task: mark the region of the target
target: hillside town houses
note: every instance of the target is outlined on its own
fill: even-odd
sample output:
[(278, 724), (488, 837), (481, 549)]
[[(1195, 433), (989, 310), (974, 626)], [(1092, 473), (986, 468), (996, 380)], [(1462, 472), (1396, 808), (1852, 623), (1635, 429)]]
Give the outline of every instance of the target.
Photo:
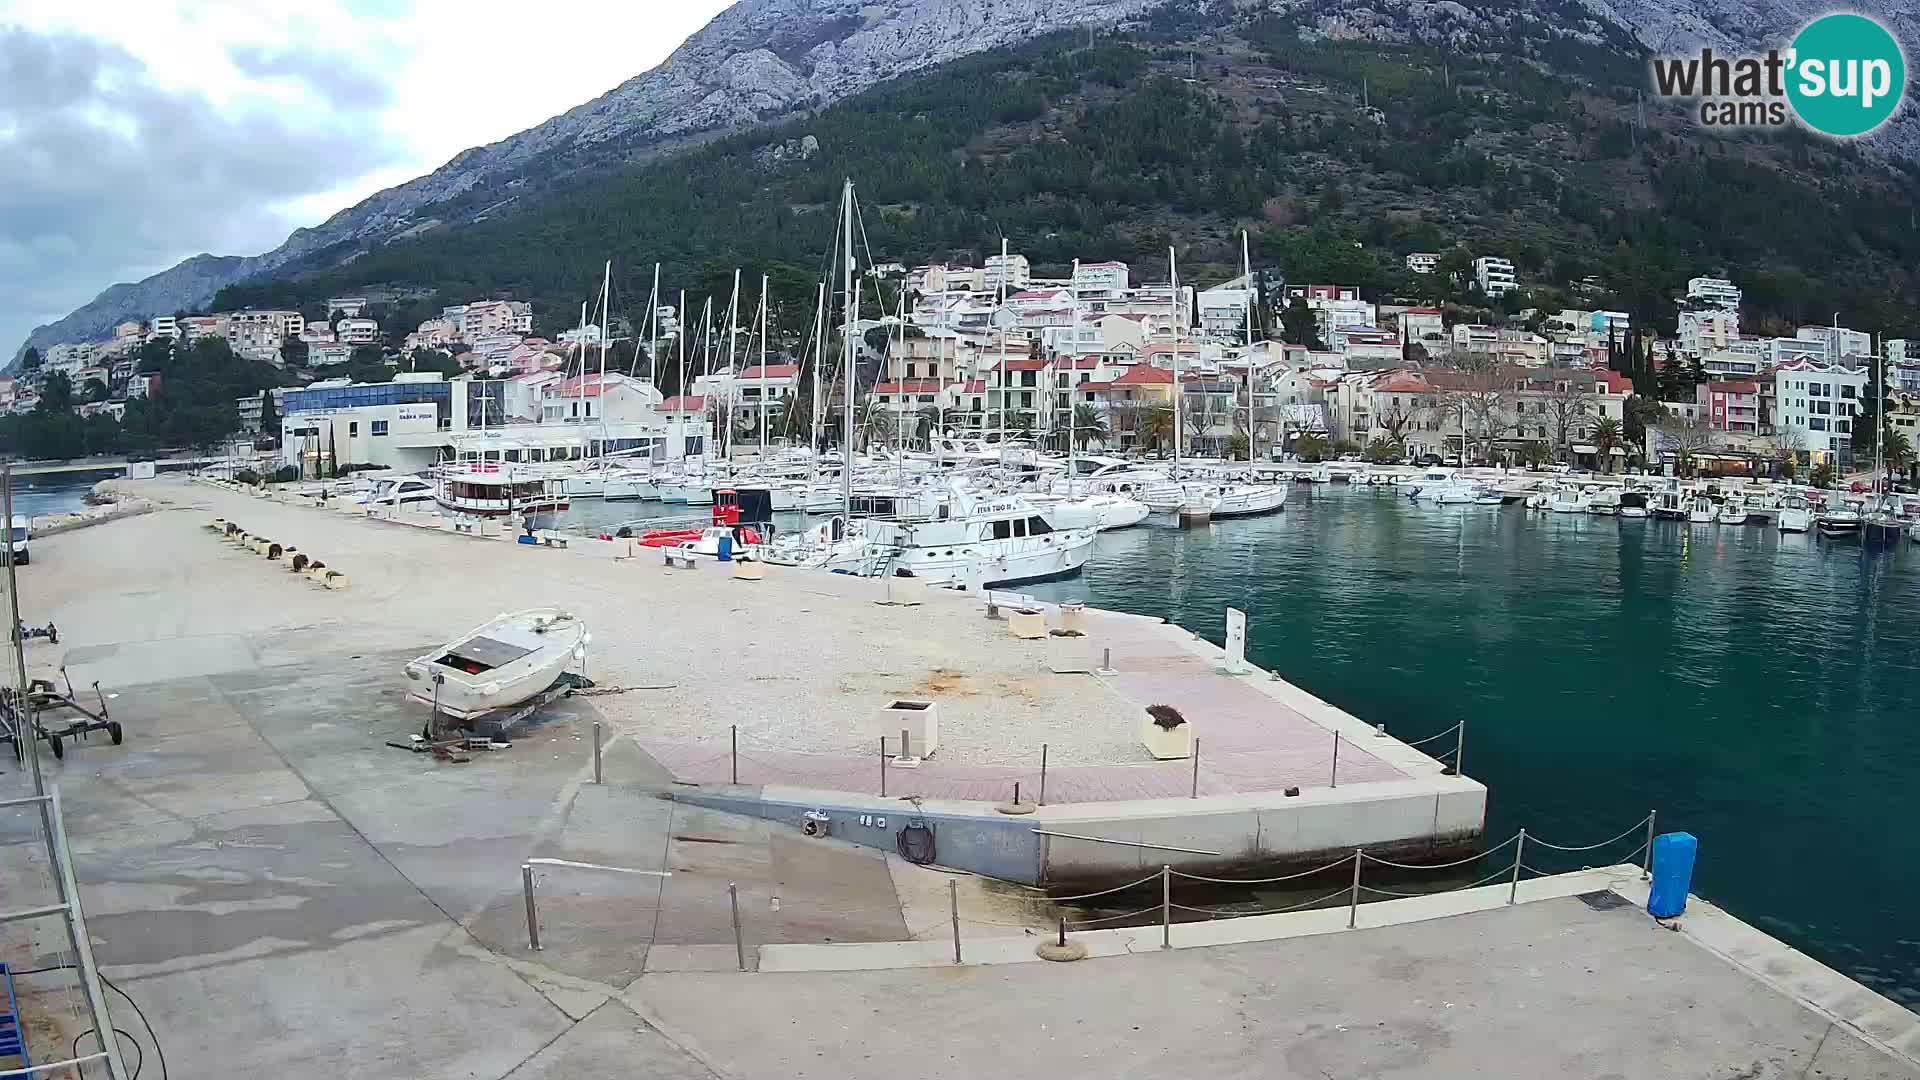
[[(1616, 436), (1604, 450), (1593, 439), (1598, 427), (1626, 428), (1632, 385), (1608, 364), (1635, 330), (1628, 312), (1600, 309), (1527, 310), (1496, 324), (1472, 321), (1473, 310), (1391, 302), (1338, 282), (1277, 283), (1273, 275), (1180, 286), (1144, 281), (1123, 261), (1086, 261), (1058, 279), (1037, 275), (1026, 256), (1010, 251), (973, 266), (951, 262), (885, 269), (908, 289), (901, 313), (856, 325), (863, 372), (857, 392), (865, 432), (922, 439), (936, 429), (958, 437), (1064, 439), (1084, 423), (1110, 452), (1159, 448), (1176, 403), (1187, 453), (1286, 455), (1306, 436), (1357, 449), (1386, 446), (1398, 457), (1556, 457), (1602, 468), (1631, 453)], [(699, 359), (682, 394), (666, 400), (644, 380), (581, 383), (574, 361), (607, 340), (602, 327), (587, 326), (550, 340), (534, 335), (531, 305), (499, 298), (446, 306), (408, 330), (382, 328), (367, 297), (329, 297), (325, 320), (282, 309), (166, 316), (116, 325), (109, 339), (53, 346), (41, 369), (107, 385), (110, 403), (163, 392), (155, 380), (136, 376), (134, 358), (147, 340), (220, 336), (242, 355), (278, 365), (287, 341), (304, 345), (308, 379), (354, 360), (356, 350), (384, 344), (389, 358), (434, 349), (458, 362), (461, 401), (481, 401), (470, 425), (439, 417), (445, 428), (576, 423), (621, 414), (624, 449), (670, 435), (682, 447), (766, 431), (786, 433), (812, 372), (789, 356), (771, 356), (763, 363)], [(1796, 327), (1791, 335), (1761, 336), (1743, 332), (1740, 287), (1728, 278), (1703, 276), (1688, 280), (1672, 338), (1653, 343), (1654, 354), (1689, 377), (1661, 407), (1672, 422), (1704, 429), (1717, 450), (1761, 458), (1785, 446), (1810, 463), (1847, 457), (1874, 361), (1883, 364), (1896, 430), (1920, 429), (1920, 350), (1841, 325)], [(1491, 297), (1521, 287), (1512, 261), (1490, 254), (1454, 261), (1461, 278)], [(1281, 311), (1297, 304), (1312, 314), (1311, 342), (1276, 341)], [(454, 404), (447, 391), (422, 382), (389, 405)], [(25, 384), (0, 388), (0, 408), (30, 408), (34, 390)], [(681, 332), (674, 307), (655, 309), (656, 344)], [(1441, 273), (1442, 255), (1413, 251), (1405, 264), (1414, 273)], [(275, 392), (275, 412), (289, 419), (314, 400)], [(261, 404), (240, 402), (242, 425), (259, 423)]]

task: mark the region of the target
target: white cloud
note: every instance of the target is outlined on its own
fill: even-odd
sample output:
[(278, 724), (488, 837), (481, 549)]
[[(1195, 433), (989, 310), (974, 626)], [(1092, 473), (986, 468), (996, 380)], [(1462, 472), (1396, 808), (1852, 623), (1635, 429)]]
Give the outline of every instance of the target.
[(158, 0), (7, 0), (0, 10), (0, 273), (0, 344), (20, 341), (34, 324), (60, 317), (112, 282), (136, 280), (200, 251), (251, 255), (273, 248), (296, 226), (311, 225), (379, 190), (430, 171), (468, 147), (497, 141), (600, 94), (662, 61), (682, 40), (727, 5), (727, 0), (548, 0), (538, 5), (487, 0), (257, 2)]

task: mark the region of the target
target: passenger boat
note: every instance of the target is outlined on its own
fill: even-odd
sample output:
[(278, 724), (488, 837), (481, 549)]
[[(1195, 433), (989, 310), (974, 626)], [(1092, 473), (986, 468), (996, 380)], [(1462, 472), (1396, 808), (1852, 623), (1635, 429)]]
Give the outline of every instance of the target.
[(1716, 512), (1715, 519), (1718, 524), (1733, 526), (1744, 525), (1749, 518), (1743, 502), (1737, 495), (1726, 499), (1720, 506)]
[(501, 616), (406, 664), (405, 673), (410, 681), (409, 698), (432, 705), (438, 713), (464, 720), (525, 701), (552, 687), (569, 663), (584, 657), (585, 646), (592, 640), (583, 623), (576, 616), (556, 608), (536, 608)]
[(1701, 494), (1694, 497), (1691, 502), (1687, 515), (1687, 520), (1693, 524), (1711, 524), (1715, 522), (1717, 511), (1711, 498)]
[(516, 523), (526, 523), (537, 529), (552, 527), (570, 505), (568, 498), (558, 489), (558, 481), (538, 473), (513, 471), (495, 462), (475, 462), (450, 471), (439, 477), (435, 500), (444, 511), (478, 517), (511, 519)]
[(1653, 506), (1654, 517), (1675, 520), (1682, 520), (1688, 517), (1688, 511), (1685, 495), (1679, 488), (1677, 481), (1669, 480), (1666, 487), (1657, 493)]
[(1808, 502), (1804, 497), (1794, 494), (1788, 494), (1781, 501), (1775, 523), (1778, 530), (1784, 533), (1806, 533), (1813, 527), (1814, 516)]

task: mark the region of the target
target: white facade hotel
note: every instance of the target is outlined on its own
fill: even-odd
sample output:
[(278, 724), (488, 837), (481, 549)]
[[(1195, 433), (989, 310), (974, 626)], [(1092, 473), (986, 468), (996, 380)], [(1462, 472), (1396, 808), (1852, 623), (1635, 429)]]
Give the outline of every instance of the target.
[(1689, 279), (1685, 300), (1736, 311), (1741, 303), (1743, 295), (1742, 290), (1726, 279), (1702, 276)]
[(1514, 264), (1508, 259), (1488, 256), (1475, 259), (1473, 263), (1474, 279), (1480, 290), (1490, 297), (1498, 297), (1518, 287)]
[(1440, 253), (1428, 252), (1412, 252), (1405, 257), (1405, 266), (1411, 272), (1421, 274), (1429, 274), (1436, 271), (1441, 257)]
[(1852, 421), (1868, 391), (1870, 371), (1795, 359), (1779, 365), (1774, 372), (1775, 391), (1774, 424), (1779, 431), (1797, 433), (1801, 438), (1801, 448), (1817, 456), (1840, 451), (1850, 446)]

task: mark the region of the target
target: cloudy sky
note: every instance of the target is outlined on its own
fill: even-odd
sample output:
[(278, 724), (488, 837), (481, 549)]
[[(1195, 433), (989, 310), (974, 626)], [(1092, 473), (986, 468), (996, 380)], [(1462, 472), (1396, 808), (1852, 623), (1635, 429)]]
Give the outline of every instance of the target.
[(254, 255), (278, 245), (294, 227), (313, 224), (376, 191), (432, 170), (465, 148), (498, 140), (592, 98), (658, 63), (730, 0), (200, 0), (0, 0), (0, 356), (9, 355), (33, 326), (61, 317), (113, 282), (136, 281), (199, 252)]

